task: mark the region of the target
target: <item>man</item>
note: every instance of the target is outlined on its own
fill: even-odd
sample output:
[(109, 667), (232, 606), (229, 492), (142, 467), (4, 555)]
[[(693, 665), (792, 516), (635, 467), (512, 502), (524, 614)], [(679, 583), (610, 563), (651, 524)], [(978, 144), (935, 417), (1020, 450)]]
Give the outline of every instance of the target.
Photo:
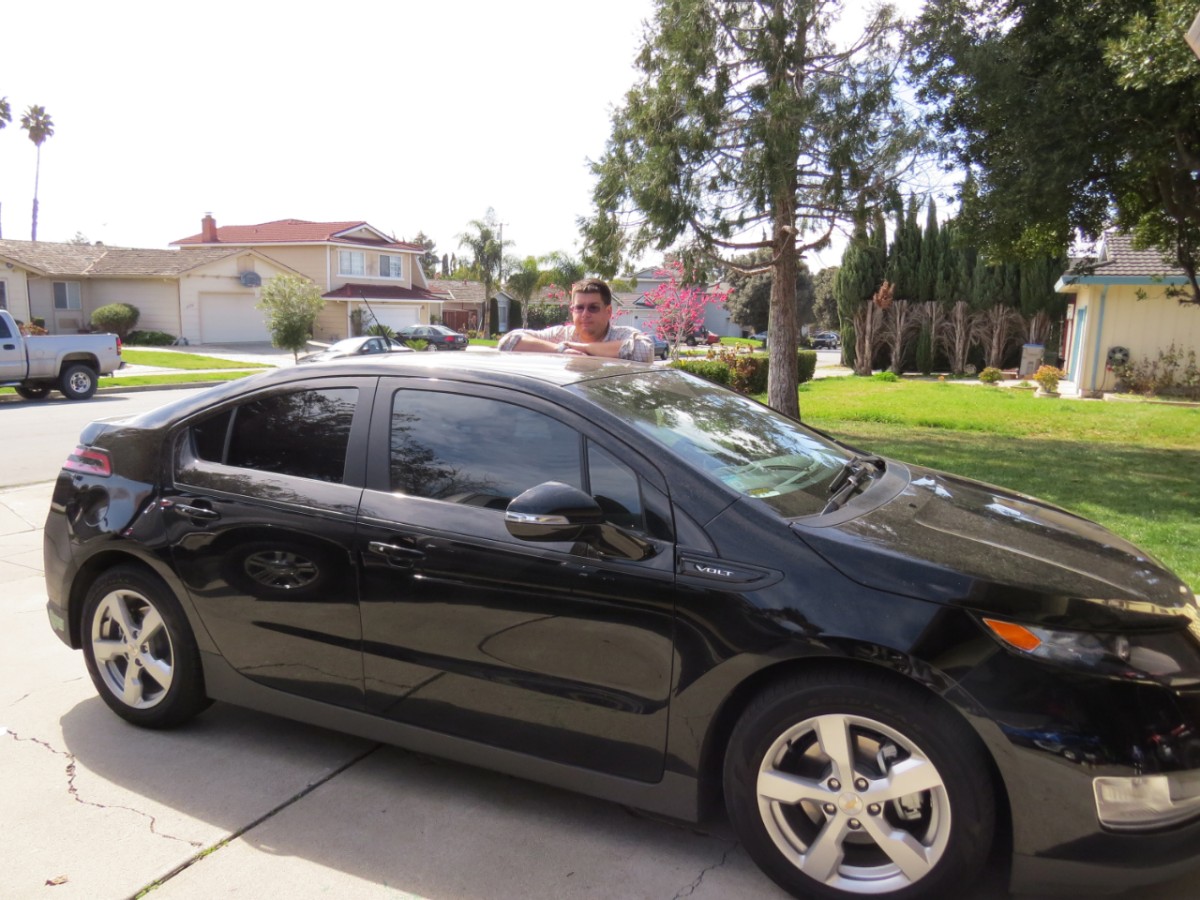
[(612, 325), (612, 295), (609, 287), (604, 281), (589, 279), (572, 285), (570, 305), (571, 323), (534, 331), (521, 329), (510, 332), (501, 339), (497, 346), (500, 351), (555, 352), (571, 355), (586, 355), (628, 359), (646, 363), (653, 362), (654, 348), (650, 337), (635, 327)]

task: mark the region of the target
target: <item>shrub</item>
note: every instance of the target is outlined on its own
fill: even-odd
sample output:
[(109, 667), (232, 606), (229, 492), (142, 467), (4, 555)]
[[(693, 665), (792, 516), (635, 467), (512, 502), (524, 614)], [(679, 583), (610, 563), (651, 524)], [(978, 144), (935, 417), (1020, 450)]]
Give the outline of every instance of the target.
[(895, 373), (890, 371), (883, 371), (874, 374), (871, 378), (876, 381), (895, 383), (900, 380), (899, 376)]
[(798, 383), (802, 384), (811, 380), (814, 376), (817, 360), (817, 352), (813, 350), (800, 349), (797, 354), (798, 374)]
[(128, 335), (135, 327), (140, 316), (140, 312), (137, 307), (126, 303), (115, 303), (100, 307), (93, 312), (91, 318), (91, 324), (98, 329), (117, 334), (123, 341), (127, 340)]
[(1066, 373), (1054, 366), (1042, 365), (1033, 376), (1034, 379), (1045, 393), (1056, 393), (1058, 388), (1059, 381), (1066, 377)]
[(979, 380), (986, 384), (995, 384), (1003, 379), (1003, 374), (997, 367), (985, 367), (979, 374)]
[(395, 332), (389, 326), (379, 323), (369, 326), (366, 330), (366, 335), (371, 336), (377, 336), (386, 338), (390, 340), (395, 339)]
[(177, 339), (174, 335), (160, 331), (146, 331), (139, 330), (133, 331), (124, 339), (126, 343), (137, 346), (169, 346), (174, 344)]
[(1185, 357), (1184, 351), (1172, 344), (1166, 351), (1159, 350), (1156, 360), (1142, 359), (1112, 368), (1119, 380), (1119, 389), (1147, 395), (1176, 394), (1195, 399), (1200, 399), (1200, 373), (1195, 350), (1188, 350)]
[(723, 362), (717, 359), (699, 358), (674, 359), (670, 366), (726, 386), (730, 385), (731, 376), (728, 366)]

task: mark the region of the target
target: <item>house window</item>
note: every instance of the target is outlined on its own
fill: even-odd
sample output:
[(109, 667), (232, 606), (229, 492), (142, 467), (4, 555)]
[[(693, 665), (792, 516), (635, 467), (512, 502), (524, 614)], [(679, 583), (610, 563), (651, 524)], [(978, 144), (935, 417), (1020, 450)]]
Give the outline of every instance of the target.
[(402, 257), (394, 255), (381, 255), (379, 259), (380, 260), (379, 275), (385, 278), (402, 278)]
[(356, 251), (339, 251), (339, 274), (344, 275), (356, 275), (360, 276), (365, 275), (365, 253)]
[(56, 310), (81, 310), (80, 286), (78, 282), (53, 282), (54, 304)]

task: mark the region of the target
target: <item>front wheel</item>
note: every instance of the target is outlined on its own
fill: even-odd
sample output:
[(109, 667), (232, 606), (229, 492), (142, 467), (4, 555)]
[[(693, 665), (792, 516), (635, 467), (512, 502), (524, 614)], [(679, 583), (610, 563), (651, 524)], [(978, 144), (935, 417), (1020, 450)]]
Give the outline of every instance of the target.
[(59, 383), (59, 390), (68, 400), (85, 400), (93, 396), (98, 386), (98, 376), (95, 370), (84, 364), (73, 364), (64, 369), (61, 375)]
[(51, 385), (40, 383), (32, 383), (15, 386), (14, 391), (25, 400), (40, 400), (47, 397), (51, 389)]
[(968, 727), (925, 691), (867, 672), (817, 674), (777, 684), (753, 700), (732, 734), (725, 762), (724, 788), (730, 819), (752, 858), (774, 881), (797, 896), (831, 898), (861, 896), (905, 898), (954, 896), (985, 863), (994, 831), (995, 803), (987, 762)]
[(198, 649), (181, 607), (167, 586), (154, 576), (133, 567), (119, 566), (103, 574), (88, 590), (83, 611), (83, 651), (88, 672), (102, 699), (115, 713), (133, 724), (150, 728), (168, 728), (184, 723), (206, 708), (210, 702), (205, 695)]

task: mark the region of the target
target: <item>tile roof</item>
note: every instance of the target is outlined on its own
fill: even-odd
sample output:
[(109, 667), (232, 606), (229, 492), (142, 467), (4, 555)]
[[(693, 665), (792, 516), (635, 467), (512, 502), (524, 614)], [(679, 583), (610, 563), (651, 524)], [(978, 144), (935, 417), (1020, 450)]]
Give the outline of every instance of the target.
[(481, 282), (455, 279), (428, 279), (429, 289), (438, 293), (448, 294), (452, 299), (462, 302), (482, 302), (486, 299), (484, 286)]
[(1184, 275), (1183, 270), (1161, 250), (1157, 248), (1134, 250), (1132, 236), (1126, 233), (1107, 232), (1100, 243), (1098, 255), (1080, 260), (1072, 260), (1072, 265), (1063, 278), (1082, 273), (1100, 278), (1113, 277), (1144, 277), (1148, 279)]
[(347, 283), (322, 295), (325, 299), (360, 299), (365, 298), (369, 300), (406, 300), (440, 302), (446, 301), (446, 297), (421, 288), (408, 288), (396, 286), (353, 283)]
[(111, 247), (99, 244), (81, 244), (0, 240), (0, 257), (37, 273), (52, 276), (91, 277), (147, 277), (176, 276), (191, 269), (239, 253), (235, 248), (209, 247), (176, 250)]
[[(424, 252), (422, 245), (382, 238), (344, 237), (345, 232), (364, 228), (383, 234), (365, 221), (318, 222), (294, 219), (284, 219), (253, 225), (216, 227), (216, 243), (246, 246), (265, 243), (315, 243), (326, 242), (409, 250)], [(173, 246), (200, 245), (205, 244), (202, 232), (172, 242)]]

